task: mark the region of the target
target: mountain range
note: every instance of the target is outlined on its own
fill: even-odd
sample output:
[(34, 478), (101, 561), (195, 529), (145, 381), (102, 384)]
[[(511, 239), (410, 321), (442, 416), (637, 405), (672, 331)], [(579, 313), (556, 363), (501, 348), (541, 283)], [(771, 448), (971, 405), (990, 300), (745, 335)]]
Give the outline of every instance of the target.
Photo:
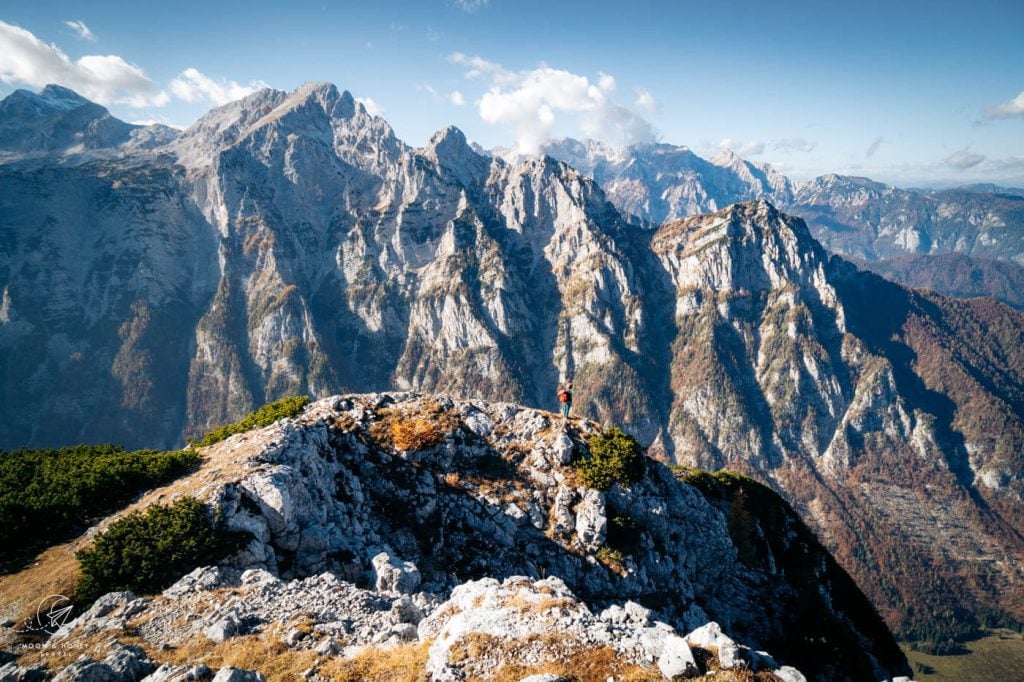
[(924, 287), (958, 297), (992, 296), (1020, 309), (1019, 285), (1024, 283), (1024, 189), (977, 184), (946, 190), (909, 190), (889, 186), (864, 178), (829, 174), (803, 183), (790, 180), (767, 164), (747, 161), (728, 149), (707, 161), (686, 147), (666, 144), (637, 144), (620, 150), (592, 141), (564, 140), (550, 143), (544, 151), (593, 177), (620, 211), (656, 226), (692, 214), (712, 212), (733, 203), (763, 198), (807, 222), (813, 236), (831, 252), (852, 259), (865, 268), (914, 287)]
[[(989, 190), (915, 194), (832, 176), (798, 186), (769, 168), (726, 155), (708, 163), (683, 148), (630, 148), (618, 161), (602, 160), (584, 144), (562, 144), (573, 163), (546, 156), (510, 161), (477, 152), (455, 127), (440, 131), (420, 150), (400, 141), (385, 121), (330, 84), (312, 83), (290, 93), (266, 90), (213, 110), (185, 131), (125, 125), (96, 105), (53, 85), (36, 94), (18, 90), (0, 104), (0, 448), (114, 440), (129, 446), (169, 447), (285, 394), (418, 390), (552, 407), (558, 382), (575, 380), (575, 412), (626, 428), (666, 462), (745, 471), (782, 493), (901, 636), (933, 642), (964, 634), (979, 624), (1024, 620), (1024, 506), (1024, 316), (990, 299), (962, 300), (898, 286), (827, 251), (841, 247), (864, 259), (926, 244), (1012, 262), (1014, 210), (1024, 199), (1008, 193), (988, 207)], [(934, 223), (895, 234), (863, 212), (876, 203), (931, 212)], [(955, 194), (969, 229), (938, 229)]]

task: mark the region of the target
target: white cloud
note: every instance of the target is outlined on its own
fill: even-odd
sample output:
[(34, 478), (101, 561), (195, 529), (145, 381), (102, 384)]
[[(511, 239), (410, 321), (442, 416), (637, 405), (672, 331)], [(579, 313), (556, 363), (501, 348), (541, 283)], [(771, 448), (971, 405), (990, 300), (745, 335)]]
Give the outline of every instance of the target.
[(987, 159), (985, 155), (970, 152), (967, 147), (952, 154), (943, 161), (944, 164), (958, 170), (965, 170), (980, 164)]
[(1008, 101), (990, 105), (985, 108), (984, 112), (985, 118), (995, 119), (999, 119), (1019, 117), (1024, 117), (1024, 90), (1014, 98)]
[(786, 153), (798, 152), (805, 153), (809, 153), (815, 149), (817, 143), (813, 141), (809, 141), (799, 137), (789, 138), (780, 140), (774, 143), (774, 149)]
[(640, 115), (611, 101), (607, 96), (615, 86), (614, 77), (600, 73), (596, 83), (581, 75), (543, 65), (529, 71), (511, 72), (499, 64), (477, 57), (457, 53), (449, 56), (449, 61), (465, 68), (467, 79), (487, 78), (490, 88), (479, 100), (478, 113), (485, 122), (510, 128), (516, 136), (515, 146), (518, 153), (535, 155), (549, 139), (560, 114), (566, 114), (586, 137), (622, 145), (655, 140), (655, 134), (651, 125)]
[(874, 157), (873, 156), (884, 142), (884, 138), (879, 136), (868, 146), (865, 152), (865, 156), (868, 158)]
[(641, 110), (651, 114), (655, 113), (657, 109), (657, 104), (654, 97), (651, 92), (646, 89), (641, 87), (634, 88), (635, 97), (634, 106)]
[(428, 26), (426, 30), (426, 37), (429, 42), (437, 42), (440, 38), (440, 33)]
[(730, 138), (725, 138), (718, 145), (723, 149), (728, 149), (743, 157), (755, 156), (763, 153), (765, 148), (765, 143), (760, 141), (750, 141), (744, 142)]
[(97, 38), (95, 35), (83, 21), (77, 20), (69, 20), (64, 22), (66, 26), (67, 26), (75, 31), (81, 39), (92, 42), (96, 42)]
[(467, 103), (464, 96), (459, 90), (453, 90), (449, 95), (450, 102), (456, 106), (463, 106)]
[(171, 92), (178, 98), (190, 103), (208, 101), (218, 106), (242, 98), (270, 86), (262, 81), (253, 81), (245, 86), (234, 81), (221, 79), (216, 81), (194, 68), (189, 68), (184, 71), (170, 83)]
[(454, 0), (454, 4), (459, 8), (468, 13), (473, 13), (480, 9), (489, 5), (490, 0)]
[(73, 61), (55, 45), (45, 43), (24, 28), (0, 21), (0, 81), (12, 85), (26, 85), (37, 88), (53, 83), (72, 89), (87, 98), (102, 104), (125, 104), (132, 107), (165, 106), (169, 101), (168, 93), (158, 90), (142, 69), (115, 55), (87, 55)]
[(367, 111), (372, 116), (383, 116), (385, 112), (372, 98), (366, 97), (357, 97), (355, 100), (363, 104)]
[(478, 56), (470, 57), (462, 53), (453, 53), (447, 58), (450, 63), (462, 66), (466, 69), (465, 78), (472, 79), (486, 77), (496, 84), (510, 84), (519, 80), (520, 74), (505, 69), (499, 64), (484, 59)]

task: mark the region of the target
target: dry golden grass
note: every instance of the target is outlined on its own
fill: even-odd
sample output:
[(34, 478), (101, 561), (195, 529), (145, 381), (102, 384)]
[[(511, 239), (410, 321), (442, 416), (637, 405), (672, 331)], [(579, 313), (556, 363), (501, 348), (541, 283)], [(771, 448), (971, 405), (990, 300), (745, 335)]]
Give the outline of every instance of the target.
[[(19, 624), (34, 616), (40, 601), (51, 595), (71, 595), (80, 577), (79, 567), (74, 555), (77, 545), (76, 540), (52, 547), (44, 551), (32, 562), (20, 571), (0, 576), (0, 618), (13, 620)], [(10, 629), (4, 629), (5, 639), (14, 634)]]
[(447, 434), (459, 427), (460, 422), (457, 416), (448, 412), (438, 403), (429, 402), (423, 404), (415, 411), (404, 411), (392, 408), (384, 408), (377, 411), (378, 420), (370, 426), (370, 435), (378, 443), (384, 446), (406, 451), (417, 451), (432, 447), (442, 442)]
[(656, 668), (648, 669), (620, 658), (616, 651), (610, 647), (565, 651), (563, 643), (556, 637), (540, 637), (511, 641), (475, 632), (463, 638), (451, 651), (450, 660), (458, 665), (489, 658), (514, 659), (520, 654), (528, 650), (535, 653), (540, 652), (547, 660), (540, 664), (524, 665), (512, 662), (500, 663), (492, 674), (481, 676), (469, 675), (467, 679), (473, 682), (516, 682), (527, 676), (546, 673), (560, 675), (577, 682), (604, 682), (611, 676), (618, 682), (654, 682), (664, 679)]
[(220, 643), (214, 643), (204, 637), (194, 637), (184, 644), (167, 651), (157, 651), (147, 650), (152, 660), (160, 663), (185, 664), (204, 664), (214, 669), (227, 666), (257, 670), (263, 673), (269, 681), (281, 681), (302, 680), (301, 673), (314, 666), (318, 656), (313, 650), (293, 650), (280, 640), (280, 632), (273, 631), (258, 634), (235, 637)]
[(531, 600), (519, 595), (515, 595), (503, 602), (502, 606), (514, 609), (522, 613), (543, 613), (553, 608), (558, 609), (566, 608), (574, 606), (576, 602), (571, 599), (563, 597), (547, 597), (537, 600)]
[(332, 658), (319, 669), (319, 674), (333, 681), (340, 682), (427, 682), (429, 678), (425, 671), (430, 643), (410, 643), (389, 649), (377, 648), (368, 648), (350, 659)]
[(443, 441), (445, 435), (435, 423), (419, 417), (414, 417), (407, 419), (395, 420), (391, 422), (390, 429), (391, 441), (395, 448), (406, 451), (419, 451), (437, 445)]

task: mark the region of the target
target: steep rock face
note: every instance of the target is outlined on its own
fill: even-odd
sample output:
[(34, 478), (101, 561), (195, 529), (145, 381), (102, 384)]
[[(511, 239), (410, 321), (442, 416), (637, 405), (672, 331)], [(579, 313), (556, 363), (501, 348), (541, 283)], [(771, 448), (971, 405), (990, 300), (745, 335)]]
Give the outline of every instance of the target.
[(206, 222), (193, 203), (178, 190), (180, 172), (170, 166), (126, 163), (117, 165), (52, 167), (39, 169), (5, 166), (0, 171), (0, 372), (3, 400), (0, 409), (0, 442), (8, 447), (20, 444), (121, 441), (171, 444), (179, 440), (186, 416), (182, 399), (187, 384), (191, 334), (216, 285), (216, 243)]
[[(383, 386), (453, 391), (472, 384), (478, 396), (542, 402), (561, 374), (627, 364), (628, 354), (635, 351), (637, 300), (626, 264), (613, 243), (621, 221), (591, 182), (562, 165), (536, 159), (513, 167), (475, 154), (457, 129), (442, 131), (420, 152), (396, 140), (389, 126), (332, 86), (312, 84), (292, 94), (243, 101), (228, 127), (220, 120), (232, 112), (216, 111), (184, 134), (177, 144), (185, 164), (194, 158), (215, 160), (188, 171), (208, 219), (221, 230), (224, 257), (217, 295), (200, 324), (189, 390), (190, 424), (202, 429), (270, 396), (295, 391), (322, 394), (341, 387), (364, 389)], [(238, 368), (238, 387), (223, 379), (223, 358)], [(645, 400), (635, 400), (638, 423), (645, 419)], [(589, 340), (573, 346), (569, 338)]]
[[(599, 492), (582, 487), (572, 461), (590, 456), (586, 439), (598, 431), (597, 424), (509, 404), (399, 393), (341, 396), (314, 402), (297, 418), (234, 437), (206, 451), (203, 469), (157, 494), (166, 499), (185, 489), (213, 505), (229, 528), (249, 534), (249, 545), (219, 568), (200, 568), (152, 599), (112, 593), (54, 637), (56, 642), (134, 633), (153, 659), (198, 637), (218, 642), (279, 628), (290, 647), (338, 655), (337, 637), (350, 645), (431, 643), (428, 667), (434, 679), (462, 679), (467, 673), (486, 676), (501, 664), (524, 666), (598, 650), (623, 663), (661, 672), (666, 677), (699, 670), (684, 636), (696, 647), (717, 647), (720, 666), (772, 671), (788, 663), (814, 679), (882, 679), (905, 670), (907, 664), (877, 614), (780, 500), (774, 511), (787, 519), (779, 527), (746, 523), (741, 547), (735, 543), (737, 521), (696, 487), (675, 479), (666, 466), (649, 459), (640, 481)], [(604, 517), (617, 530), (592, 536), (593, 517)], [(287, 633), (302, 614), (307, 620), (304, 633)], [(410, 429), (419, 435), (413, 444), (402, 439)]]
[[(165, 342), (189, 354), (185, 393), (164, 406), (168, 414), (133, 414), (130, 429), (95, 421), (76, 406), (64, 418), (63, 433), (142, 444), (133, 434), (154, 431), (173, 444), (175, 430), (193, 433), (235, 418), (268, 399), (290, 392), (325, 394), (345, 388), (363, 390), (387, 386), (460, 391), (470, 385), (477, 396), (548, 402), (560, 377), (578, 375), (578, 396), (604, 418), (624, 415), (646, 439), (657, 433), (658, 419), (638, 368), (642, 362), (640, 293), (622, 246), (625, 224), (592, 182), (562, 164), (538, 159), (512, 166), (474, 153), (458, 130), (441, 131), (425, 150), (412, 150), (395, 138), (384, 119), (372, 117), (350, 95), (325, 84), (309, 84), (292, 93), (265, 91), (211, 112), (159, 153), (128, 161), (81, 164), (65, 171), (11, 163), (0, 174), (8, 207), (3, 226), (3, 340), (23, 360), (7, 366), (7, 389), (29, 390), (28, 400), (7, 402), (8, 445), (55, 442), (57, 434), (30, 422), (40, 405), (61, 405), (67, 388), (56, 376), (92, 332), (78, 320), (106, 309), (86, 276), (118, 262), (138, 271), (138, 290), (113, 292), (123, 303), (107, 326), (123, 330), (123, 342), (110, 338), (103, 353), (87, 354), (93, 366), (75, 370), (98, 404), (133, 403), (124, 393), (151, 385), (177, 394), (178, 382), (165, 383), (165, 358), (180, 376), (180, 350), (165, 356), (157, 346)], [(94, 243), (93, 219), (103, 224), (175, 224), (155, 231), (158, 240), (179, 239), (188, 243), (160, 250), (161, 277), (148, 279), (150, 239), (113, 234), (97, 250), (79, 248)], [(146, 336), (130, 305), (141, 300), (156, 306), (174, 286), (190, 289), (159, 335)], [(148, 354), (154, 361), (133, 367), (122, 391), (110, 385), (116, 356), (128, 360)], [(30, 263), (47, 262), (47, 277), (74, 280), (67, 286), (35, 286)], [(41, 333), (53, 347), (54, 326), (67, 331), (66, 347), (42, 350)], [(102, 201), (92, 194), (75, 203), (81, 186), (110, 187)], [(146, 179), (148, 192), (128, 193), (138, 175)], [(76, 185), (70, 198), (57, 191), (64, 182)], [(47, 327), (30, 317), (48, 308)], [(188, 213), (167, 219), (170, 209)]]
[[(669, 426), (677, 459), (707, 468), (729, 467), (750, 473), (784, 491), (892, 622), (915, 636), (930, 618), (919, 611), (923, 604), (956, 604), (956, 614), (943, 624), (953, 629), (966, 612), (1020, 608), (1022, 577), (1014, 559), (1024, 548), (1016, 531), (1024, 488), (1016, 445), (1024, 431), (1019, 342), (1024, 325), (1020, 316), (991, 301), (970, 303), (914, 293), (826, 256), (801, 221), (784, 216), (764, 202), (733, 207), (716, 215), (691, 218), (662, 228), (651, 241), (678, 289), (672, 371), (674, 401)], [(994, 326), (986, 339), (982, 319)], [(965, 583), (958, 578), (966, 573), (979, 576)], [(1006, 359), (994, 371), (994, 357)], [(916, 603), (912, 611), (898, 605)]]

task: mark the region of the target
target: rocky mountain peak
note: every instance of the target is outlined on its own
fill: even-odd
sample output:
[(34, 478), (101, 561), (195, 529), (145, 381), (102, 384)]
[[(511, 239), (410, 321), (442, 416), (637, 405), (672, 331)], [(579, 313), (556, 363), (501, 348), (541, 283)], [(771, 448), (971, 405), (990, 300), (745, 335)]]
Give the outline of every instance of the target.
[(778, 202), (787, 202), (793, 193), (789, 180), (766, 164), (756, 164), (746, 161), (730, 150), (725, 150), (710, 161), (700, 157), (687, 147), (661, 143), (632, 145), (623, 149), (613, 149), (599, 143), (567, 139), (547, 145), (546, 152), (564, 161), (595, 179), (618, 209), (656, 225), (696, 213), (713, 212), (735, 202), (767, 197)]
[(48, 85), (38, 94), (19, 88), (0, 102), (0, 156), (9, 159), (40, 157), (49, 155), (74, 156), (97, 150), (112, 148), (129, 142), (138, 126), (132, 126), (113, 117), (105, 108), (82, 97), (70, 89), (55, 85)]
[(803, 285), (814, 287), (823, 286), (827, 256), (810, 234), (802, 220), (781, 214), (766, 198), (730, 206), (716, 213), (688, 218), (663, 226), (653, 237), (652, 246), (665, 260), (677, 286), (716, 292), (757, 292)]
[(25, 89), (17, 89), (0, 103), (0, 107), (5, 115), (33, 114), (40, 116), (50, 115), (58, 111), (63, 111), (89, 105), (101, 109), (103, 108), (82, 97), (72, 90), (55, 84), (51, 84), (46, 86), (37, 94)]
[[(540, 660), (565, 660), (586, 651), (603, 650), (612, 666), (626, 666), (667, 679), (708, 672), (700, 650), (715, 650), (721, 669), (773, 671), (783, 680), (887, 678), (906, 669), (902, 653), (852, 584), (777, 496), (749, 481), (749, 492), (764, 508), (763, 525), (736, 536), (735, 502), (709, 478), (700, 484), (681, 481), (663, 464), (641, 459), (636, 475), (599, 490), (586, 485), (578, 468), (596, 455), (604, 438), (623, 439), (589, 421), (516, 405), (411, 393), (340, 395), (312, 403), (298, 417), (231, 438), (204, 451), (204, 464), (197, 472), (140, 500), (139, 506), (187, 491), (209, 504), (229, 529), (245, 534), (249, 544), (217, 566), (200, 567), (154, 597), (112, 593), (55, 635), (55, 643), (102, 631), (104, 643), (132, 632), (138, 656), (156, 661), (189, 640), (221, 643), (242, 636), (282, 636), (287, 648), (319, 653), (324, 672), (312, 679), (330, 679), (328, 660), (348, 646), (421, 644), (430, 648), (424, 665), (433, 680), (491, 676), (500, 665), (532, 667)], [(466, 657), (459, 652), (483, 640), (489, 651)], [(287, 634), (301, 616), (306, 619), (305, 634)], [(539, 639), (554, 648), (542, 654), (530, 648)]]

